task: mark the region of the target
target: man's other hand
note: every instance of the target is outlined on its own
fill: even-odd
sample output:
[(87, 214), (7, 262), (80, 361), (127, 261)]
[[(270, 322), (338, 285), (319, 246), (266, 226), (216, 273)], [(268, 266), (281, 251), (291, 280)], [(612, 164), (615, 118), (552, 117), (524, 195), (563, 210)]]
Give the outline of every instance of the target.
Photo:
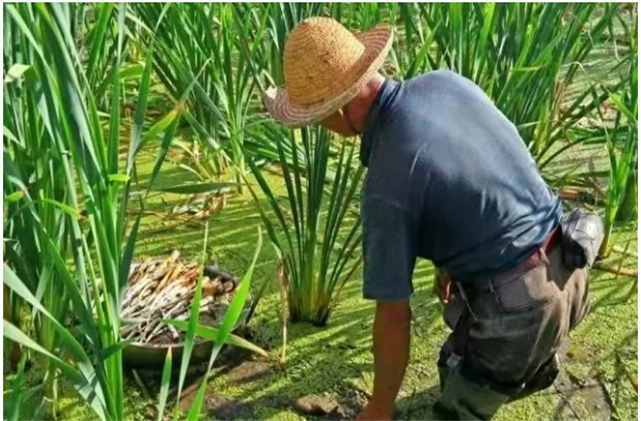
[(452, 283), (450, 277), (445, 269), (440, 269), (436, 268), (436, 272), (434, 276), (434, 292), (438, 295), (440, 303), (444, 305), (448, 303), (450, 298), (451, 292), (451, 287)]
[(356, 419), (357, 421), (374, 420), (391, 420), (393, 413), (393, 407), (383, 407), (379, 405), (374, 401), (370, 399), (370, 402), (362, 408), (359, 414)]
[(375, 373), (373, 394), (369, 402), (362, 410), (357, 419), (362, 420), (388, 420), (392, 418), (395, 400), (402, 382), (409, 357), (411, 312), (409, 300), (390, 302), (378, 302), (377, 305), (373, 331), (374, 357), (374, 369)]

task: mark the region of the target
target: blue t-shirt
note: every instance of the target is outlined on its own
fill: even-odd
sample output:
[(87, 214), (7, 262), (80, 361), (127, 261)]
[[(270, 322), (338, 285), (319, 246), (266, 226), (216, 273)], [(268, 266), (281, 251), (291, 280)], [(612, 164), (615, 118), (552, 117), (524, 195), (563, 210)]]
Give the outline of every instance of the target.
[(368, 169), (361, 196), (361, 212), (363, 220), (364, 276), (364, 298), (383, 300), (400, 300), (409, 298), (412, 292), (412, 274), (417, 256), (429, 259), (437, 266), (447, 269), (452, 279), (462, 282), (499, 273), (527, 258), (537, 249), (560, 220), (562, 213), (561, 201), (545, 183), (514, 125), (507, 119), (478, 86), (463, 77), (447, 71), (435, 71), (404, 82), (386, 81), (370, 110), (361, 143), (361, 160)]

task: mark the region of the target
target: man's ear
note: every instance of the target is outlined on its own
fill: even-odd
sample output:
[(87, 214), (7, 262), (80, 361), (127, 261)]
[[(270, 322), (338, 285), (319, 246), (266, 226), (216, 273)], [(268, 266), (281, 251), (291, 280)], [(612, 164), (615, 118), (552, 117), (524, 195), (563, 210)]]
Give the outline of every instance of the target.
[(353, 123), (352, 119), (351, 119), (348, 111), (347, 108), (349, 104), (344, 107), (344, 108), (339, 109), (339, 112), (343, 118), (347, 123), (349, 127), (351, 132), (355, 133), (355, 135), (359, 135), (362, 134), (358, 131)]

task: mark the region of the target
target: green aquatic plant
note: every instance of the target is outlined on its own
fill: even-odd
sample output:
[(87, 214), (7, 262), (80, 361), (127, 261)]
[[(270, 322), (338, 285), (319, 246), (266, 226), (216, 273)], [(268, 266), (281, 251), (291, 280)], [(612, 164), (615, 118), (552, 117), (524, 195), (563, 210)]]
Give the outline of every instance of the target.
[[(335, 174), (328, 190), (325, 185), (330, 151), (330, 136), (326, 130), (319, 128), (314, 129), (288, 130), (273, 128), (268, 133), (278, 146), (280, 161), (287, 192), (284, 204), (266, 181), (259, 169), (250, 161), (250, 167), (269, 204), (269, 213), (263, 208), (256, 193), (250, 189), (270, 238), (277, 251), (282, 266), (281, 281), (286, 293), (289, 318), (294, 322), (311, 322), (318, 325), (326, 324), (345, 284), (360, 264), (360, 256), (356, 253), (361, 240), (360, 227), (360, 216), (350, 212), (364, 172), (364, 167), (353, 165), (356, 147), (343, 140), (335, 165)], [(288, 143), (293, 151), (294, 162), (290, 164), (284, 153), (283, 143)], [(304, 151), (305, 161), (301, 166), (297, 161), (299, 147)]]

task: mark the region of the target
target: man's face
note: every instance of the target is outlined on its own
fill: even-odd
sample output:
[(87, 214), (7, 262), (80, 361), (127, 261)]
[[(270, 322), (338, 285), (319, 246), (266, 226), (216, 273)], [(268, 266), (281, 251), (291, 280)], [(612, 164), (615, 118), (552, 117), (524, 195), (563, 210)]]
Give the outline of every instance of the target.
[(319, 123), (321, 126), (338, 134), (345, 137), (349, 137), (358, 135), (358, 133), (352, 126), (347, 118), (340, 109), (338, 111), (328, 117)]

